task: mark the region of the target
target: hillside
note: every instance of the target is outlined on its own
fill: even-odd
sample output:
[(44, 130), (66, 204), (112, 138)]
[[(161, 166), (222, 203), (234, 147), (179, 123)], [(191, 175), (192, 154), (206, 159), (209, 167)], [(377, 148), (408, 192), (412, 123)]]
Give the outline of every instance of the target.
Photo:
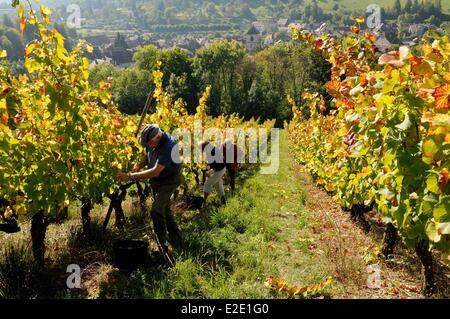
[[(94, 27), (104, 26), (106, 29), (112, 27), (119, 27), (123, 29), (151, 29), (159, 25), (209, 25), (211, 30), (231, 30), (244, 29), (253, 21), (260, 19), (269, 19), (288, 18), (305, 22), (314, 22), (329, 21), (336, 24), (350, 22), (349, 18), (353, 15), (364, 15), (368, 6), (374, 2), (370, 0), (345, 0), (341, 1), (331, 0), (291, 0), (287, 1), (253, 0), (244, 1), (228, 0), (205, 1), (199, 0), (151, 0), (147, 1), (139, 0), (76, 0), (72, 1), (66, 0), (60, 1), (48, 0), (43, 2), (55, 9), (57, 15), (63, 18), (69, 16), (66, 9), (69, 4), (80, 4), (82, 19), (86, 25)], [(388, 12), (386, 18), (390, 18), (389, 13), (395, 2), (388, 0), (381, 0), (376, 2)], [(450, 14), (450, 1), (440, 1), (441, 10), (442, 14)], [(416, 8), (409, 13), (423, 14), (426, 10)], [(427, 0), (430, 5), (438, 6), (439, 0)], [(408, 0), (400, 0), (401, 7), (404, 8)], [(427, 18), (432, 15), (436, 15), (434, 11), (422, 19)], [(410, 1), (414, 5), (414, 0)]]
[[(229, 0), (217, 0), (213, 1), (195, 0), (170, 0), (164, 1), (152, 0), (148, 1), (136, 0), (111, 0), (107, 3), (114, 7), (118, 6), (120, 7), (133, 8), (134, 6), (141, 7), (143, 6), (148, 8), (157, 6), (161, 6), (162, 2), (167, 7), (173, 7), (181, 13), (182, 10), (187, 8), (192, 9), (210, 6), (223, 7), (228, 7), (233, 6), (236, 8), (243, 4), (246, 5), (255, 13), (258, 9), (265, 8), (269, 10), (274, 9), (281, 9), (289, 7), (301, 7), (312, 3), (312, 0), (294, 0), (286, 1), (254, 0), (243, 1)], [(342, 8), (354, 10), (365, 10), (369, 5), (374, 3), (374, 1), (368, 0), (317, 0), (318, 5), (326, 11), (333, 11), (333, 6), (337, 3)], [(105, 0), (77, 0), (73, 1), (67, 0), (47, 0), (42, 2), (54, 7), (61, 5), (66, 5), (72, 3), (77, 3), (83, 6), (90, 6), (94, 8), (102, 8), (106, 2)], [(375, 3), (387, 9), (393, 5), (393, 0), (379, 0)], [(443, 1), (441, 2), (444, 13), (450, 13), (450, 1)], [(402, 7), (406, 4), (407, 0), (400, 0)], [(0, 4), (11, 2), (8, 0), (1, 0)]]

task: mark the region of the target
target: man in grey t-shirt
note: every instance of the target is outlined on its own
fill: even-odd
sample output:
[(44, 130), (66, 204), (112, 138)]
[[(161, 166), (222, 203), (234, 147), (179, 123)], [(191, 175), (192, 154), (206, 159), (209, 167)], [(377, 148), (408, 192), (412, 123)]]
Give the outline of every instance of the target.
[[(146, 154), (130, 173), (119, 173), (119, 180), (124, 181), (139, 181), (150, 179), (154, 198), (151, 211), (152, 218), (158, 246), (162, 252), (168, 256), (173, 263), (173, 258), (169, 252), (166, 242), (168, 240), (173, 246), (177, 247), (181, 245), (181, 238), (180, 233), (170, 209), (170, 199), (173, 194), (182, 181), (182, 167), (179, 152), (179, 146), (172, 136), (162, 130), (155, 124), (150, 124), (145, 126), (141, 133), (139, 143), (146, 148)], [(141, 171), (146, 165), (149, 169)]]

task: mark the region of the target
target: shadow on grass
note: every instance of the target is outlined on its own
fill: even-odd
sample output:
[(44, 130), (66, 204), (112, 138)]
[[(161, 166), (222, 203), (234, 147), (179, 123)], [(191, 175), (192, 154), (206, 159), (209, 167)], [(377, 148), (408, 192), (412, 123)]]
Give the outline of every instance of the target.
[(27, 246), (23, 244), (17, 245), (13, 244), (9, 244), (1, 248), (0, 269), (0, 299), (19, 299), (30, 298), (34, 295), (34, 291), (31, 288), (35, 282), (35, 278), (32, 277), (35, 269), (31, 253)]
[(23, 243), (17, 244), (14, 243), (2, 248), (0, 256), (0, 299), (23, 299), (46, 298), (51, 298), (55, 297), (57, 293), (66, 287), (65, 284), (67, 274), (60, 264), (50, 264), (46, 261), (47, 267), (41, 269), (35, 264), (31, 250), (31, 248)]

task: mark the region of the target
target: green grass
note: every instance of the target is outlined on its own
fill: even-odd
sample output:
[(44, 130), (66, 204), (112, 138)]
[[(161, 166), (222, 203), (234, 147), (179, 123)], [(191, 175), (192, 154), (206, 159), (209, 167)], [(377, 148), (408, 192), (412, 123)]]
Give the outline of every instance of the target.
[[(309, 215), (302, 205), (305, 196), (295, 178), (292, 166), (289, 159), (286, 146), (281, 144), (281, 166), (278, 175), (253, 175), (254, 172), (247, 172), (250, 176), (243, 184), (235, 198), (230, 198), (226, 206), (218, 209), (212, 208), (200, 214), (195, 212), (182, 213), (189, 222), (182, 223), (182, 232), (188, 248), (184, 253), (178, 255), (176, 266), (168, 269), (148, 268), (135, 271), (129, 278), (113, 271), (113, 284), (105, 283), (99, 296), (115, 298), (120, 297), (173, 298), (268, 298), (284, 296), (274, 296), (264, 284), (267, 276), (284, 277), (292, 284), (306, 285), (318, 282), (329, 275), (329, 268), (314, 262), (316, 258), (296, 241), (297, 233), (309, 224)], [(276, 214), (293, 214), (287, 219)], [(286, 251), (291, 244), (291, 252)]]
[(32, 267), (32, 257), (29, 250), (27, 248), (23, 243), (15, 244), (10, 244), (2, 247), (0, 253), (2, 257), (0, 261), (0, 299), (7, 299), (28, 298), (32, 297), (29, 290), (24, 287), (31, 285), (29, 280)]

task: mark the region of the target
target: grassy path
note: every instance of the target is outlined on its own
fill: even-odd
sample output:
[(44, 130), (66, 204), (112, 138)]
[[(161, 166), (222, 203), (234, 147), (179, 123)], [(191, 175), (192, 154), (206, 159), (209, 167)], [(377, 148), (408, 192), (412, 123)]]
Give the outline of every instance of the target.
[[(157, 266), (158, 259), (151, 260), (149, 267), (136, 271), (130, 276), (121, 274), (107, 265), (98, 268), (90, 282), (88, 294), (92, 297), (133, 297), (166, 298), (257, 298), (288, 297), (282, 293), (274, 295), (265, 285), (267, 276), (285, 279), (289, 285), (297, 285), (301, 286), (315, 284), (328, 277), (331, 270), (320, 254), (311, 251), (310, 227), (312, 220), (304, 205), (306, 197), (294, 166), (290, 159), (283, 134), (280, 140), (280, 169), (276, 175), (262, 175), (257, 172), (246, 171), (241, 173), (238, 182), (238, 191), (235, 197), (230, 198), (226, 206), (202, 212), (178, 212), (177, 216), (187, 247), (186, 251), (178, 255), (178, 260), (175, 268), (165, 269)], [(101, 270), (106, 273), (100, 276)]]

